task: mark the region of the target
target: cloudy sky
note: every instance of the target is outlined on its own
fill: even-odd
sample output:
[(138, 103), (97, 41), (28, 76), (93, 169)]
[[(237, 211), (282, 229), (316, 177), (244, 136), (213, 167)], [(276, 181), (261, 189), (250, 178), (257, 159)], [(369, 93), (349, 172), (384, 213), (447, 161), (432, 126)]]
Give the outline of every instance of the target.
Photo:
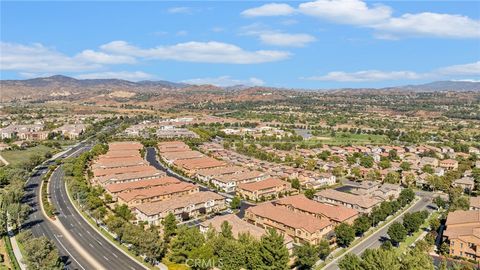
[(0, 53), (0, 70), (2, 79), (21, 79), (59, 74), (80, 78), (119, 78), (135, 81), (160, 79), (181, 82), (232, 85), (238, 84), (304, 88), (361, 87), (377, 87), (443, 80), (480, 80), (480, 1), (396, 1), (386, 2), (351, 0), (319, 0), (310, 2), (227, 1), (189, 2), (83, 2), (2, 2), (1, 12)]

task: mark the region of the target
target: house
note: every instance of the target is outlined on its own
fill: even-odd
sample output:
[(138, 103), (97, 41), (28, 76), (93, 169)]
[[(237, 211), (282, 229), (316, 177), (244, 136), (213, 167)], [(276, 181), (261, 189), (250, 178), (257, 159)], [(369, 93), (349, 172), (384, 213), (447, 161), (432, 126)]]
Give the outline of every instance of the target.
[[(245, 221), (234, 214), (229, 214), (225, 215), (216, 216), (213, 218), (200, 223), (199, 228), (202, 233), (206, 234), (210, 228), (216, 229), (214, 230), (220, 233), (223, 222), (227, 222), (231, 226), (231, 230), (234, 238), (238, 239), (239, 236), (243, 234), (248, 234), (257, 240), (260, 240), (262, 236), (266, 233), (265, 229), (254, 225)], [(294, 247), (293, 243), (293, 239), (288, 235), (284, 235), (284, 244), (290, 252)]]
[(71, 139), (77, 139), (86, 129), (86, 125), (84, 124), (66, 124), (56, 129), (53, 131), (61, 134), (65, 137)]
[(320, 173), (318, 176), (311, 180), (304, 183), (304, 184), (307, 188), (311, 188), (316, 189), (326, 186), (333, 185), (336, 183), (336, 176), (330, 173)]
[(357, 218), (359, 214), (356, 210), (336, 205), (335, 206), (317, 202), (309, 199), (302, 194), (291, 196), (282, 198), (276, 201), (272, 202), (274, 205), (287, 207), (289, 210), (308, 214), (320, 219), (324, 219), (330, 221), (334, 226), (341, 223), (353, 224), (353, 221)]
[(470, 210), (475, 210), (480, 211), (480, 197), (470, 197)]
[(474, 188), (475, 182), (473, 178), (474, 177), (463, 177), (459, 179), (458, 179), (453, 182), (453, 186), (456, 187), (461, 187), (462, 189), (472, 191)]
[(144, 189), (137, 189), (129, 191), (124, 191), (117, 194), (118, 202), (128, 205), (130, 207), (146, 203), (181, 197), (182, 196), (199, 192), (199, 187), (189, 183), (181, 182), (179, 183), (152, 187)]
[(452, 256), (458, 256), (463, 258), (480, 262), (480, 211), (474, 210), (465, 211), (461, 210), (448, 213), (446, 224), (446, 229), (443, 235), (448, 241), (450, 246), (449, 253)]
[(314, 200), (324, 203), (334, 205), (339, 205), (354, 209), (361, 213), (370, 213), (374, 207), (380, 204), (381, 200), (367, 196), (361, 195), (356, 195), (338, 191), (333, 189), (327, 189), (317, 192), (314, 196)]
[(291, 237), (297, 243), (308, 243), (315, 245), (319, 243), (324, 236), (333, 230), (333, 224), (327, 220), (318, 219), (311, 215), (299, 212), (292, 211), (285, 207), (275, 205), (269, 202), (248, 208), (245, 213), (245, 219), (250, 223), (265, 229), (271, 228)]
[(240, 184), (256, 182), (264, 180), (270, 176), (265, 173), (258, 171), (245, 171), (240, 173), (222, 175), (214, 177), (210, 180), (211, 184), (225, 192), (235, 192), (237, 186)]
[(161, 225), (162, 220), (171, 212), (179, 221), (183, 221), (203, 215), (212, 213), (216, 213), (226, 208), (225, 198), (222, 196), (213, 192), (207, 191), (203, 191), (201, 192), (191, 193), (183, 196), (165, 200), (141, 204), (134, 206), (133, 211), (139, 221), (147, 222), (152, 225)]
[(384, 183), (376, 190), (372, 192), (372, 197), (377, 198), (383, 201), (395, 199), (399, 197), (402, 190), (401, 186), (396, 184)]
[(433, 167), (438, 167), (439, 163), (439, 162), (437, 158), (429, 157), (422, 157), (420, 161), (420, 167), (423, 167), (427, 165)]
[(343, 185), (349, 187), (349, 191), (354, 194), (361, 195), (371, 194), (379, 188), (381, 184), (379, 182), (371, 181), (361, 181), (359, 182), (347, 180), (343, 182)]
[(178, 128), (171, 126), (162, 126), (161, 128), (156, 131), (156, 134), (157, 138), (165, 139), (178, 138), (197, 138), (199, 137), (195, 132), (191, 131), (186, 128)]
[(458, 167), (458, 161), (457, 161), (453, 159), (445, 159), (440, 161), (439, 162), (439, 167), (446, 168), (444, 169), (451, 170), (456, 170)]
[(248, 200), (256, 201), (271, 198), (275, 198), (279, 197), (280, 193), (287, 193), (292, 191), (291, 184), (288, 182), (281, 180), (277, 178), (269, 178), (264, 180), (256, 182), (239, 184), (236, 189), (239, 196)]

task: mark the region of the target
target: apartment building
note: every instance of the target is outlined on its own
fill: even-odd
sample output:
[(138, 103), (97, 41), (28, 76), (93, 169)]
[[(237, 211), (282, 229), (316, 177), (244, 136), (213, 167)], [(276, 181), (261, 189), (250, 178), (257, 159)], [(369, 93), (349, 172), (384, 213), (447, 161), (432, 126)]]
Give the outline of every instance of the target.
[[(239, 236), (243, 234), (247, 234), (251, 235), (254, 239), (260, 240), (262, 236), (266, 233), (265, 229), (254, 225), (240, 218), (234, 214), (224, 215), (216, 216), (199, 224), (199, 228), (202, 233), (206, 234), (210, 228), (216, 229), (214, 230), (220, 233), (223, 223), (226, 222), (231, 226), (231, 230), (234, 238), (238, 239)], [(289, 251), (293, 250), (293, 239), (288, 235), (284, 235), (284, 243)]]
[(339, 205), (354, 209), (361, 213), (370, 213), (374, 207), (380, 204), (381, 200), (374, 198), (366, 196), (351, 194), (343, 192), (338, 191), (333, 189), (328, 189), (317, 192), (315, 195), (314, 198), (316, 201), (333, 205)]
[(125, 167), (107, 168), (97, 168), (92, 170), (93, 176), (95, 177), (99, 177), (109, 175), (114, 175), (126, 173), (145, 172), (156, 172), (157, 170), (155, 167), (151, 166), (140, 165), (136, 165), (134, 166)]
[(195, 175), (197, 171), (204, 169), (220, 167), (222, 167), (226, 165), (226, 163), (210, 157), (200, 157), (202, 158), (189, 159), (181, 160), (177, 160), (173, 162), (173, 165), (182, 170), (189, 176), (191, 176)]
[(205, 155), (197, 151), (188, 150), (188, 151), (168, 152), (161, 153), (161, 157), (163, 161), (165, 161), (167, 164), (172, 165), (176, 160), (180, 160), (193, 159), (204, 157)]
[(166, 175), (166, 173), (162, 171), (157, 170), (154, 172), (144, 171), (131, 173), (127, 173), (112, 175), (108, 175), (95, 178), (92, 179), (93, 183), (95, 184), (99, 184), (103, 186), (110, 184), (119, 183), (133, 182), (141, 180), (152, 179), (162, 177)]
[(181, 183), (181, 181), (172, 177), (166, 176), (157, 178), (141, 180), (133, 182), (117, 183), (105, 185), (105, 191), (111, 195), (115, 201), (118, 194), (122, 192), (127, 192), (139, 189), (147, 189), (153, 187), (160, 186), (164, 186)]
[(247, 170), (247, 169), (240, 166), (226, 166), (224, 167), (219, 167), (206, 169), (198, 170), (195, 175), (196, 178), (201, 181), (205, 183), (209, 183), (211, 179), (215, 177), (225, 175), (229, 175), (243, 172)]
[(109, 151), (132, 150), (139, 150), (143, 148), (143, 146), (141, 143), (137, 142), (127, 141), (123, 141), (125, 142), (112, 142), (108, 144), (109, 146)]
[(462, 189), (472, 191), (474, 188), (475, 182), (473, 177), (462, 177), (462, 178), (455, 180), (452, 185), (455, 187), (461, 187)]
[(480, 211), (476, 210), (465, 211), (461, 210), (448, 213), (446, 224), (446, 229), (443, 235), (448, 241), (450, 245), (449, 253), (453, 256), (457, 256), (480, 262)]
[(178, 221), (183, 221), (203, 215), (211, 213), (216, 213), (226, 208), (226, 203), (224, 197), (213, 192), (207, 191), (200, 192), (192, 193), (183, 196), (171, 199), (137, 205), (133, 207), (133, 212), (139, 221), (145, 221), (152, 225), (160, 225), (162, 221), (169, 213), (173, 213)]
[(256, 182), (238, 184), (236, 191), (239, 196), (248, 200), (256, 201), (264, 199), (269, 199), (278, 198), (281, 193), (287, 193), (293, 191), (289, 182), (284, 181), (277, 178), (269, 178), (264, 180)]
[(250, 223), (265, 229), (271, 228), (291, 237), (296, 243), (303, 243), (318, 244), (325, 235), (333, 229), (333, 225), (327, 220), (318, 219), (310, 215), (298, 212), (291, 211), (285, 207), (275, 205), (269, 202), (267, 202), (247, 209), (245, 213), (245, 219)]
[(286, 197), (273, 202), (274, 205), (278, 206), (282, 206), (287, 208), (292, 211), (297, 212), (308, 214), (313, 216), (319, 219), (326, 220), (330, 222), (335, 226), (340, 223), (353, 224), (354, 220), (359, 216), (359, 212), (353, 209), (342, 206), (335, 205), (335, 206), (317, 202), (309, 199), (302, 194)]
[(161, 128), (156, 131), (156, 134), (157, 138), (165, 139), (180, 138), (197, 138), (199, 137), (195, 132), (191, 131), (186, 128), (177, 128), (173, 126), (162, 126)]
[(84, 124), (66, 124), (56, 129), (53, 131), (61, 134), (65, 137), (71, 139), (77, 139), (86, 129), (86, 125)]
[(157, 147), (160, 153), (171, 152), (182, 152), (191, 150), (190, 147), (183, 142), (179, 141), (168, 141), (166, 142), (159, 142), (157, 145)]
[(94, 162), (93, 166), (92, 164), (92, 169), (97, 169), (104, 168), (102, 169), (111, 168), (127, 167), (134, 166), (145, 166), (149, 163), (139, 156), (136, 157), (132, 157), (117, 159), (119, 158), (100, 158)]
[(131, 207), (141, 204), (153, 202), (160, 201), (173, 198), (177, 198), (182, 196), (199, 192), (199, 187), (189, 183), (182, 182), (168, 185), (151, 187), (147, 189), (136, 189), (131, 191), (127, 191), (121, 192), (117, 194), (117, 198), (119, 203), (123, 203)]
[(215, 177), (213, 177), (210, 181), (214, 186), (226, 192), (235, 192), (237, 186), (240, 184), (256, 182), (267, 179), (269, 176), (268, 174), (258, 171), (245, 171), (237, 173), (234, 174), (222, 175)]

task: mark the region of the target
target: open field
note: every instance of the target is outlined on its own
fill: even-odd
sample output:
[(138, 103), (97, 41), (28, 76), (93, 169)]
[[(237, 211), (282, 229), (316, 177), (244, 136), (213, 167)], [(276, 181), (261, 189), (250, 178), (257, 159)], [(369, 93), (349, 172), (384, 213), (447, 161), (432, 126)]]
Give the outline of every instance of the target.
[(3, 157), (11, 164), (15, 166), (25, 161), (28, 161), (33, 155), (37, 154), (43, 157), (47, 152), (54, 153), (55, 149), (42, 145), (37, 145), (37, 146), (25, 149), (26, 150), (8, 150), (0, 152)]
[(338, 133), (337, 133), (332, 137), (331, 134), (322, 134), (315, 136), (308, 140), (304, 141), (304, 143), (309, 144), (313, 144), (322, 143), (332, 145), (346, 145), (350, 144), (354, 145), (375, 144), (381, 144), (388, 143), (389, 140), (387, 136), (383, 135), (363, 134)]

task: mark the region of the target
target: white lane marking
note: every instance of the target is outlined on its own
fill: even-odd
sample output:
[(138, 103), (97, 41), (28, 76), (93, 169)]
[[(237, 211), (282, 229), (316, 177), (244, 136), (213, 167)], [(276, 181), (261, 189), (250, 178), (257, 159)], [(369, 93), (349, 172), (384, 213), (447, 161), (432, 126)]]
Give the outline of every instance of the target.
[(81, 233), (79, 233), (77, 234), (81, 237), (83, 237)]
[(114, 253), (111, 254), (116, 258), (118, 258), (118, 256)]
[(100, 242), (101, 241), (96, 240), (98, 243), (99, 244), (102, 246), (104, 245)]
[(58, 238), (55, 234), (54, 236), (57, 240), (59, 243), (63, 248), (69, 255), (79, 266), (81, 268), (84, 270), (86, 270), (72, 255), (66, 248)]
[(102, 257), (104, 258), (108, 261), (110, 260), (105, 256)]
[(90, 242), (89, 245), (89, 246), (93, 248), (93, 246)]
[(71, 227), (73, 227), (75, 226), (71, 223), (70, 222)]
[(90, 231), (87, 231), (88, 234), (91, 235)]

